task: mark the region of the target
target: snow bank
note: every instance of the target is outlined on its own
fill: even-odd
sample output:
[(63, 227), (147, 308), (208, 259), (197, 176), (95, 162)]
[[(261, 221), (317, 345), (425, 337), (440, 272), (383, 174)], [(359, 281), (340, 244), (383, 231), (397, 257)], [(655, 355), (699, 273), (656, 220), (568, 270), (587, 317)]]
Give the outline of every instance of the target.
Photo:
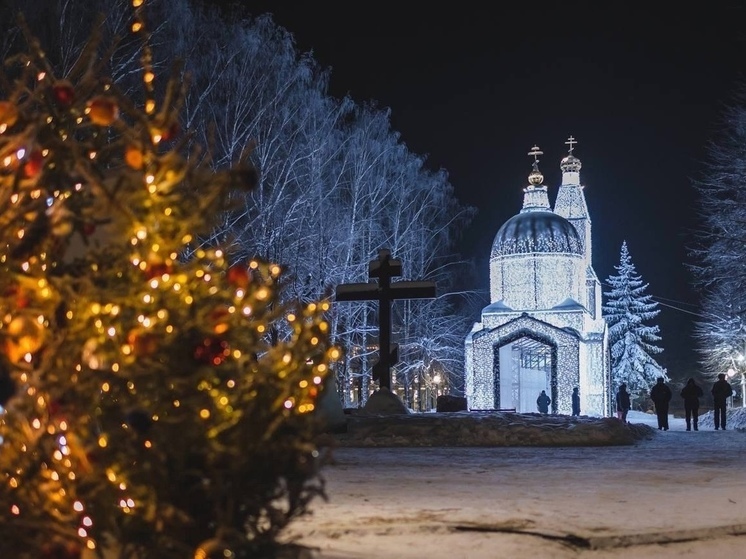
[[(730, 408), (726, 410), (726, 429), (746, 429), (746, 408)], [(698, 425), (700, 429), (707, 428), (714, 429), (714, 413), (711, 411), (699, 416)]]
[(472, 412), (435, 413), (399, 415), (353, 415), (349, 417), (346, 432), (333, 436), (339, 446), (356, 447), (452, 447), (539, 446), (543, 447), (632, 445), (635, 441), (651, 436), (655, 431), (647, 424), (626, 424), (614, 418), (573, 417), (561, 415), (522, 414), (499, 412)]

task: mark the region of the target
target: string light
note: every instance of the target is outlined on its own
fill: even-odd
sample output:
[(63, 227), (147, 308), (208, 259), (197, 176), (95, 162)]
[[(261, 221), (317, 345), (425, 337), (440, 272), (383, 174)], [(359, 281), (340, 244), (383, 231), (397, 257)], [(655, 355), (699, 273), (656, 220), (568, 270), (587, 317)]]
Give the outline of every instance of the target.
[[(156, 112), (155, 85), (142, 0), (131, 0), (136, 16), (130, 30), (143, 40), (142, 73), (147, 121), (143, 131), (131, 123), (140, 119), (115, 119), (121, 106), (116, 89), (102, 83), (95, 91), (70, 91), (78, 96), (73, 105), (48, 93), (57, 82), (51, 72), (30, 67), (24, 85), (37, 104), (57, 103), (51, 114), (23, 114), (24, 131), (10, 139), (13, 103), (0, 101), (4, 121), (0, 127), (12, 148), (0, 158), (6, 181), (17, 180), (7, 198), (8, 222), (14, 226), (0, 255), (9, 284), (22, 277), (27, 294), (10, 294), (1, 326), (7, 346), (15, 341), (16, 318), (31, 332), (13, 366), (13, 380), (22, 380), (14, 410), (22, 410), (23, 436), (0, 438), (0, 444), (14, 444), (14, 454), (37, 453), (41, 463), (37, 479), (58, 515), (77, 519), (66, 531), (76, 533), (88, 550), (98, 548), (92, 536), (100, 503), (81, 498), (90, 486), (88, 475), (105, 464), (114, 464), (124, 472), (105, 466), (107, 482), (120, 492), (112, 502), (125, 515), (148, 509), (131, 495), (146, 495), (147, 481), (133, 481), (131, 494), (127, 474), (133, 463), (146, 464), (152, 448), (164, 449), (162, 431), (146, 438), (115, 406), (141, 406), (154, 424), (158, 422), (157, 410), (169, 419), (197, 416), (213, 434), (245, 413), (247, 398), (263, 399), (262, 383), (286, 379), (282, 392), (283, 417), (315, 411), (315, 399), (330, 367), (323, 360), (339, 358), (340, 352), (330, 348), (322, 359), (318, 355), (325, 342), (319, 334), (330, 329), (316, 314), (329, 310), (329, 303), (299, 305), (289, 312), (277, 295), (281, 265), (251, 260), (243, 283), (227, 278), (228, 256), (223, 250), (196, 248), (190, 259), (184, 258), (184, 246), (195, 243), (178, 184), (191, 181), (197, 162), (185, 161), (183, 167), (170, 165), (168, 146), (156, 148), (147, 141), (149, 133), (155, 144), (173, 132)], [(164, 357), (173, 348), (186, 348), (194, 330), (208, 339), (206, 356), (191, 371), (190, 362), (196, 355), (179, 356), (178, 379), (170, 380)], [(22, 470), (1, 472), (9, 488), (32, 487), (32, 475)], [(85, 266), (65, 276), (80, 236), (87, 251)], [(278, 323), (289, 337), (271, 349), (267, 334)], [(225, 176), (210, 170), (209, 184), (227, 191)], [(26, 444), (22, 437), (53, 440), (51, 448)], [(225, 310), (213, 324), (201, 323), (215, 308)], [(22, 517), (28, 506), (21, 502), (11, 505), (12, 514)], [(39, 236), (37, 215), (55, 238)], [(95, 212), (116, 205), (115, 219)], [(214, 398), (207, 407), (194, 385)], [(32, 137), (42, 123), (50, 127), (49, 134)], [(137, 460), (119, 460), (129, 452), (137, 452)], [(107, 176), (109, 170), (122, 167), (127, 173)], [(153, 384), (153, 371), (166, 380)], [(138, 157), (125, 158), (128, 149), (136, 151)], [(118, 235), (129, 245), (123, 253)], [(75, 177), (65, 174), (75, 163)], [(122, 445), (122, 436), (136, 443)], [(219, 204), (203, 205), (212, 211)], [(121, 266), (122, 258), (134, 267)]]
[[(469, 407), (479, 409), (515, 408), (520, 412), (535, 412), (535, 394), (525, 397), (517, 367), (525, 362), (547, 362), (546, 376), (558, 413), (570, 414), (572, 389), (579, 386), (584, 414), (603, 416), (608, 414), (609, 364), (607, 357), (607, 329), (598, 309), (601, 287), (591, 267), (590, 221), (579, 177), (580, 161), (573, 157), (562, 161), (563, 180), (555, 207), (556, 213), (551, 209), (546, 188), (536, 160), (526, 188), (521, 212), (507, 221), (499, 230), (493, 244), (490, 260), (490, 304), (482, 311), (481, 322), (477, 323), (465, 341), (466, 394)], [(525, 338), (535, 340), (531, 345), (516, 343)], [(541, 154), (536, 147), (529, 155)]]

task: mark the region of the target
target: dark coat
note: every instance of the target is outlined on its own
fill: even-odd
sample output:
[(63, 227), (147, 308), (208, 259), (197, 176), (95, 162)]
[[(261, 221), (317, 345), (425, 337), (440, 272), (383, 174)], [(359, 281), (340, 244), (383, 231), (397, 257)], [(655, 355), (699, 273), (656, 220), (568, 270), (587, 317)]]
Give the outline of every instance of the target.
[(703, 391), (701, 387), (696, 384), (693, 380), (690, 380), (681, 391), (680, 394), (684, 401), (685, 408), (698, 410), (699, 404), (699, 400), (703, 395)]
[(578, 392), (573, 392), (572, 397), (572, 415), (579, 415), (580, 413), (580, 397)]
[(625, 390), (619, 390), (616, 395), (616, 407), (617, 411), (629, 411), (631, 407), (630, 394)]
[(724, 403), (733, 393), (731, 385), (724, 379), (720, 379), (714, 383), (711, 392), (713, 396), (715, 403)]
[(539, 412), (544, 413), (548, 413), (548, 407), (551, 402), (549, 396), (542, 392), (537, 399), (537, 405)]
[(650, 397), (656, 405), (666, 404), (670, 401), (672, 397), (672, 393), (669, 387), (664, 383), (659, 382), (654, 385), (650, 392)]

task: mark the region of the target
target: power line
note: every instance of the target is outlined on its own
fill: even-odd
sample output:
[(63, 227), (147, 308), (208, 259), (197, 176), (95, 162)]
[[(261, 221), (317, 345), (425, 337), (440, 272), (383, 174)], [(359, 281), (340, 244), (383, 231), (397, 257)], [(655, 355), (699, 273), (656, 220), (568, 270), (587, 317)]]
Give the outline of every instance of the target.
[[(692, 303), (684, 302), (651, 294), (648, 294), (655, 302), (662, 306), (688, 314), (704, 318), (709, 316), (704, 314), (690, 310), (689, 310), (670, 304), (663, 302), (667, 301), (681, 305), (685, 305), (693, 307), (698, 307), (698, 305)], [(601, 284), (606, 287), (614, 287), (610, 284), (602, 281)]]

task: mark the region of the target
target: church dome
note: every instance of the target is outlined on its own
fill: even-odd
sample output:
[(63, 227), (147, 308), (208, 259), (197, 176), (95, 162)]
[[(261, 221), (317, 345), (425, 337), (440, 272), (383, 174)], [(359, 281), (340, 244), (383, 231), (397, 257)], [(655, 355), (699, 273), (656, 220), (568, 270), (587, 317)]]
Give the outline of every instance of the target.
[(571, 154), (569, 154), (561, 160), (560, 168), (564, 172), (579, 172), (582, 166), (581, 161), (576, 157)]
[(582, 244), (579, 236), (574, 226), (566, 219), (550, 211), (530, 211), (520, 213), (507, 220), (497, 232), (492, 248), (491, 257), (532, 253), (548, 253), (583, 254)]

